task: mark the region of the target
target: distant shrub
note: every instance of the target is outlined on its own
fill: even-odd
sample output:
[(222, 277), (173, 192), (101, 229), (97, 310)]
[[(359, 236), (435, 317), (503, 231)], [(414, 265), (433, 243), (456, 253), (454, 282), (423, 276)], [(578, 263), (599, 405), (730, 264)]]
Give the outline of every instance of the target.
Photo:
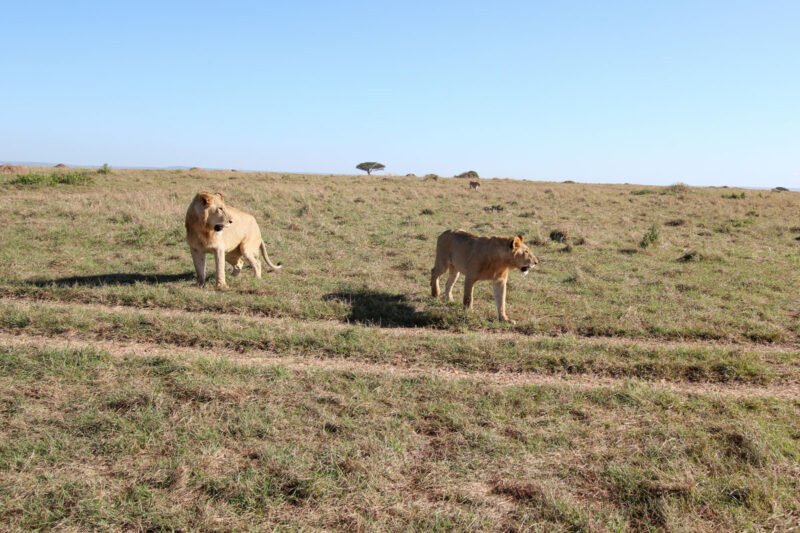
[(427, 174), (422, 178), (425, 180), (438, 180), (439, 176), (431, 173), (432, 174)]
[(576, 182), (572, 180), (566, 180), (562, 182), (565, 184), (575, 184)]
[(77, 172), (71, 172), (73, 173), (57, 174), (50, 175), (51, 180), (56, 184), (81, 185), (93, 183), (93, 177)]
[(504, 211), (504, 207), (501, 205), (491, 205), (493, 206), (483, 207), (484, 211), (491, 212), (500, 212)]
[(94, 183), (90, 176), (77, 172), (61, 174), (57, 173), (48, 175), (42, 174), (20, 174), (9, 184), (24, 186), (35, 186), (39, 185), (46, 186), (61, 185), (59, 184), (70, 185), (82, 185)]
[(31, 185), (36, 185), (45, 184), (49, 182), (49, 177), (45, 175), (41, 174), (18, 174), (17, 177), (10, 182), (11, 184), (24, 186)]
[(434, 213), (434, 211), (430, 209), (426, 208), (419, 213), (422, 215), (433, 215)]
[(549, 237), (552, 241), (560, 243), (567, 243), (569, 238), (569, 233), (567, 229), (562, 228), (560, 229), (555, 229), (550, 232)]
[(664, 194), (675, 194), (688, 192), (690, 188), (687, 184), (681, 182), (677, 182), (664, 188)]
[(643, 189), (636, 189), (631, 191), (630, 194), (635, 195), (662, 194), (661, 195), (685, 193), (689, 191), (690, 187), (683, 183), (677, 183), (658, 189), (647, 188)]
[(674, 219), (666, 222), (665, 223), (666, 226), (676, 227), (685, 225), (688, 222), (684, 219)]
[(792, 233), (800, 233), (800, 226), (793, 226), (795, 227), (790, 227), (789, 230)]
[(107, 163), (104, 163), (102, 167), (97, 170), (97, 173), (100, 174), (106, 175), (110, 173), (111, 169)]
[(464, 172), (455, 176), (457, 178), (479, 179), (479, 176), (477, 172), (473, 170), (469, 170), (469, 171)]
[(745, 197), (745, 192), (740, 192), (742, 193), (738, 193), (722, 194), (721, 197), (725, 199), (744, 199)]
[(789, 189), (785, 187), (780, 186), (772, 189), (773, 192), (784, 192), (789, 191)]
[(652, 224), (650, 228), (644, 235), (639, 243), (639, 248), (645, 249), (654, 244), (659, 240), (659, 232), (657, 224)]

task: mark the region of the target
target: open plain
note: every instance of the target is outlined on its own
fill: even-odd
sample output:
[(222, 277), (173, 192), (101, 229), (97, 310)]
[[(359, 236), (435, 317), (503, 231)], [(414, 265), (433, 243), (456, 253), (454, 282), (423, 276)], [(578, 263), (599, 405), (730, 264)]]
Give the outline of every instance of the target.
[[(465, 179), (255, 173), (228, 171), (34, 168), (0, 177), (4, 229), (0, 234), (0, 530), (108, 530), (577, 531), (797, 531), (800, 523), (800, 193), (787, 191), (482, 180), (477, 191)], [(428, 296), (437, 235), (450, 227), (485, 235), (523, 235), (541, 263), (528, 277), (510, 274), (507, 311), (517, 325), (497, 323), (491, 283), (477, 283), (473, 312)], [(224, 290), (197, 286), (183, 226), (186, 207), (199, 189), (223, 192), (228, 204), (256, 216), (272, 260), (285, 266), (257, 280), (247, 266)], [(460, 303), (463, 281), (453, 291)]]

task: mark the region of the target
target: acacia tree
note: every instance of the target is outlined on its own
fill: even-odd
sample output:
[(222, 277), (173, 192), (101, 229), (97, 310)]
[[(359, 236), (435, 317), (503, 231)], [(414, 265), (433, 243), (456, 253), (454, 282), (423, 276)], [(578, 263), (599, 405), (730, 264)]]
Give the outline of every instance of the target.
[(385, 165), (375, 162), (362, 162), (355, 167), (358, 169), (367, 172), (368, 175), (370, 175), (372, 171), (379, 171), (384, 169)]

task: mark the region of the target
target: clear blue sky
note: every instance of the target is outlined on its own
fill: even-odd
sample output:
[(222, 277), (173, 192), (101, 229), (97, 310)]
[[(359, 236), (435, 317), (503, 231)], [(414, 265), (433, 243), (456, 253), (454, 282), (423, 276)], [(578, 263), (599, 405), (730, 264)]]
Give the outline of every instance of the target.
[(386, 163), (387, 172), (451, 175), (471, 168), (488, 177), (666, 184), (681, 181), (697, 185), (800, 186), (800, 1), (642, 1), (495, 2), (418, 1), (153, 2), (3, 2), (0, 20), (0, 159), (120, 166), (188, 166), (330, 173), (357, 173), (353, 165), (368, 159)]

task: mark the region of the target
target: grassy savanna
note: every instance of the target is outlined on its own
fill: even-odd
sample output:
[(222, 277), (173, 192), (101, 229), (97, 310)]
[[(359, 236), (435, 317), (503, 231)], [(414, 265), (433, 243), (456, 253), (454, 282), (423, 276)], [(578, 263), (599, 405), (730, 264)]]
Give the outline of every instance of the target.
[[(427, 181), (405, 178), (252, 174), (230, 172), (118, 170), (109, 175), (95, 175), (93, 185), (14, 185), (19, 178), (8, 179), (0, 206), (12, 225), (0, 237), (0, 286), (8, 295), (197, 310), (240, 311), (298, 319), (333, 319), (392, 326), (460, 327), (469, 318), (427, 298), (436, 237), (444, 229), (458, 227), (482, 234), (525, 234), (543, 265), (526, 279), (513, 274), (509, 289), (509, 314), (519, 322), (514, 330), (525, 333), (740, 340), (780, 342), (798, 339), (800, 276), (800, 194), (750, 191), (743, 199), (724, 198), (730, 190), (486, 181), (479, 192), (470, 191), (463, 180)], [(195, 288), (182, 225), (185, 210), (194, 192), (202, 187), (223, 192), (230, 204), (256, 215), (274, 261), (282, 261), (287, 268), (263, 282), (254, 281), (249, 270), (225, 292)], [(491, 285), (476, 286), (476, 310), (468, 328), (494, 328)], [(643, 249), (639, 244), (654, 223), (659, 229), (659, 241)], [(548, 239), (552, 230), (566, 232), (566, 244)], [(493, 204), (505, 207), (502, 211), (488, 210)]]
[[(192, 171), (33, 169), (27, 174), (3, 176), (0, 206), (9, 223), (0, 241), (0, 529), (231, 530), (773, 531), (795, 528), (800, 520), (800, 221), (800, 194), (792, 192), (483, 180), (480, 191), (470, 191), (467, 180)], [(429, 274), (438, 233), (456, 227), (482, 234), (524, 234), (542, 265), (526, 278), (511, 273), (508, 312), (516, 326), (497, 323), (490, 283), (477, 284), (473, 313), (429, 297)], [(182, 223), (186, 207), (199, 188), (222, 192), (229, 204), (256, 215), (272, 259), (285, 267), (256, 281), (249, 267), (224, 290), (196, 286)]]

